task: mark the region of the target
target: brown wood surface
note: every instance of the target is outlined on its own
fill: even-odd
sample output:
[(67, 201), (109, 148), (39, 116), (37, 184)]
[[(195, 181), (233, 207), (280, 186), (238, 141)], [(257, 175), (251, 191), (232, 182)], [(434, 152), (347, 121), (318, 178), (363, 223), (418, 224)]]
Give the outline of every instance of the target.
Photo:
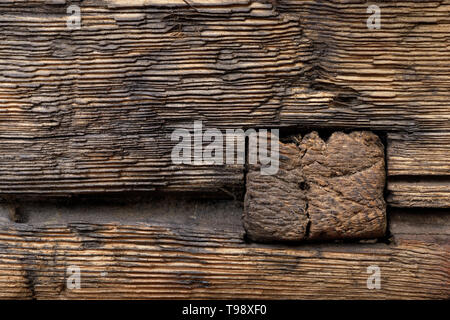
[(280, 157), (280, 169), (276, 175), (262, 175), (259, 165), (250, 166), (246, 179), (246, 188), (244, 216), (243, 222), (249, 239), (260, 241), (283, 241), (323, 240), (374, 238), (385, 236), (386, 227), (386, 206), (383, 193), (385, 184), (385, 171), (384, 148), (378, 136), (369, 131), (349, 133), (335, 132), (325, 142), (315, 131), (304, 136), (295, 135), (290, 142), (279, 143)]
[[(301, 0), (256, 1), (250, 0), (86, 0), (81, 2), (82, 26), (80, 30), (66, 29), (68, 0), (12, 0), (0, 2), (0, 195), (4, 202), (0, 203), (0, 298), (44, 299), (49, 298), (171, 298), (422, 299), (450, 299), (450, 139), (450, 1), (381, 1), (381, 30), (371, 30), (366, 27), (368, 1), (362, 0), (305, 1)], [(191, 128), (195, 120), (202, 120), (205, 128), (278, 128), (296, 134), (318, 130), (321, 134), (339, 131), (373, 131), (386, 142), (387, 236), (374, 240), (281, 245), (252, 243), (242, 224), (242, 202), (186, 200), (177, 191), (190, 191), (203, 198), (219, 192), (230, 197), (245, 191), (245, 165), (207, 166), (174, 165), (169, 157), (174, 143), (169, 137), (175, 128)], [(66, 286), (68, 266), (81, 268), (81, 290), (72, 290)], [(381, 267), (381, 289), (367, 289), (368, 266)], [(48, 195), (70, 196), (63, 200), (41, 201)], [(21, 196), (34, 195), (40, 202), (22, 202)], [(93, 192), (95, 201), (79, 195)]]
[(450, 130), (448, 131), (398, 133), (389, 133), (387, 136), (387, 153), (388, 157), (387, 168), (387, 174), (392, 177), (399, 176), (422, 176), (432, 178), (434, 176), (443, 177), (447, 176), (450, 181)]
[(404, 180), (397, 180), (389, 181), (387, 186), (389, 193), (387, 200), (390, 205), (398, 207), (425, 207), (446, 208), (450, 208), (450, 179), (441, 179), (417, 178), (411, 177)]
[[(381, 30), (367, 30), (367, 1), (205, 1), (128, 1), (110, 0), (81, 2), (82, 26), (80, 30), (67, 30), (67, 1), (30, 1), (0, 2), (0, 194), (62, 194), (104, 192), (168, 190), (229, 190), (243, 188), (243, 166), (216, 167), (176, 166), (170, 160), (171, 143), (170, 134), (175, 128), (190, 127), (194, 119), (203, 120), (207, 127), (299, 127), (360, 129), (405, 132), (435, 136), (442, 148), (424, 150), (424, 145), (404, 142), (391, 147), (393, 163), (388, 165), (390, 172), (406, 174), (448, 175), (448, 138), (450, 114), (450, 54), (449, 49), (450, 1), (392, 1), (380, 3), (382, 22)], [(395, 204), (422, 206), (421, 198), (411, 202), (398, 195)], [(437, 195), (435, 202), (448, 207)]]
[(388, 182), (387, 187), (389, 194), (387, 198), (388, 203), (393, 206), (404, 207), (435, 207), (450, 208), (450, 131), (445, 132), (393, 133), (388, 133), (387, 152), (387, 168)]
[[(398, 210), (390, 215), (393, 237), (390, 244), (380, 243), (369, 244), (357, 243), (316, 244), (289, 246), (251, 244), (244, 241), (244, 233), (240, 218), (242, 209), (226, 202), (210, 204), (183, 202), (171, 205), (167, 198), (137, 205), (89, 204), (66, 205), (34, 204), (22, 206), (28, 221), (22, 224), (9, 222), (7, 210), (0, 210), (0, 242), (2, 250), (0, 257), (0, 298), (90, 298), (97, 299), (120, 298), (210, 298), (335, 299), (450, 299), (449, 231), (450, 215), (446, 212), (423, 211), (407, 214)], [(67, 267), (76, 265), (81, 268), (81, 290), (71, 290), (66, 287)], [(381, 271), (381, 289), (368, 290), (366, 283), (368, 276), (367, 267), (377, 265)]]

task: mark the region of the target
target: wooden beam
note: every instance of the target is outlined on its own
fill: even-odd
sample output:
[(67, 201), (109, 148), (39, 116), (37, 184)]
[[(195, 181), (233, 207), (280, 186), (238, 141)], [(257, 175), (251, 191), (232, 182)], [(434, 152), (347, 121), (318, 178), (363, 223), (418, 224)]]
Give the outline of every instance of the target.
[(388, 133), (387, 156), (388, 182), (387, 187), (389, 194), (387, 200), (392, 206), (403, 207), (427, 207), (450, 208), (450, 131), (442, 132)]
[(450, 130), (448, 131), (424, 132), (400, 133), (388, 133), (387, 138), (387, 176), (450, 176)]
[(271, 175), (261, 173), (261, 165), (251, 165), (246, 176), (246, 190), (243, 222), (249, 238), (256, 241), (299, 241), (374, 238), (383, 237), (386, 231), (386, 205), (383, 195), (385, 183), (385, 171), (384, 148), (378, 136), (369, 131), (347, 133), (335, 132), (325, 142), (315, 131), (304, 136), (296, 135), (288, 142), (279, 142), (280, 163), (278, 173)]
[(412, 177), (409, 177), (404, 179), (390, 179), (387, 186), (389, 192), (387, 200), (390, 205), (398, 207), (425, 207), (446, 208), (450, 208), (450, 177), (439, 178), (421, 177), (416, 178)]
[[(132, 206), (108, 203), (98, 204), (89, 203), (72, 205), (32, 204), (22, 206), (29, 222), (20, 224), (9, 222), (7, 209), (0, 209), (0, 298), (58, 298), (127, 299), (161, 298), (210, 299), (214, 298), (321, 299), (450, 299), (449, 233), (450, 215), (441, 212), (437, 215), (427, 211), (420, 212), (426, 217), (426, 228), (416, 219), (412, 220), (402, 213), (390, 216), (394, 242), (369, 244), (356, 243), (316, 244), (292, 246), (264, 245), (245, 242), (241, 221), (241, 208), (227, 202), (170, 204), (166, 198)], [(66, 286), (68, 266), (79, 266), (81, 273), (81, 289), (72, 291)], [(381, 273), (381, 289), (367, 289), (368, 266), (379, 266)]]
[(311, 126), (318, 128), (372, 129), (387, 131), (448, 131), (450, 99), (449, 1), (397, 2), (381, 3), (382, 25), (380, 30), (367, 30), (367, 1), (290, 1), (183, 1), (85, 1), (81, 3), (82, 25), (80, 30), (68, 30), (66, 5), (44, 1), (8, 1), (0, 4), (0, 36), (4, 39), (0, 48), (0, 193), (31, 194), (59, 194), (167, 190), (211, 190), (242, 188), (243, 166), (203, 167), (173, 165), (169, 155), (175, 143), (169, 137), (173, 129), (190, 127), (194, 119), (203, 120), (208, 127), (229, 128)]

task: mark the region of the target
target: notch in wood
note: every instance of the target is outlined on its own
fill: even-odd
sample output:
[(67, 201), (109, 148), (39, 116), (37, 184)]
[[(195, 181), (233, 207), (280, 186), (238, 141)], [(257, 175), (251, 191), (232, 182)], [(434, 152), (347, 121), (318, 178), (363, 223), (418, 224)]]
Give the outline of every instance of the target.
[(285, 241), (356, 239), (370, 239), (384, 236), (386, 229), (386, 206), (383, 196), (385, 176), (384, 146), (377, 135), (367, 131), (347, 133), (334, 132), (325, 143), (315, 131), (302, 137), (300, 135), (293, 137), (290, 143), (279, 142), (280, 161), (278, 173), (274, 175), (261, 175), (259, 165), (249, 165), (246, 180), (246, 194), (244, 202), (244, 211), (243, 222), (248, 236), (251, 240), (264, 242)]

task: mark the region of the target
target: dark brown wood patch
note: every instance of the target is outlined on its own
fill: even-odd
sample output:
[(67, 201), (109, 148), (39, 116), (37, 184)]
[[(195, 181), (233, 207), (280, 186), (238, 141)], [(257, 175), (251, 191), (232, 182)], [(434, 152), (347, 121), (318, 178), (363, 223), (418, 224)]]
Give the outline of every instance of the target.
[(292, 143), (280, 143), (280, 168), (276, 175), (261, 175), (258, 165), (250, 165), (246, 180), (247, 186), (245, 201), (244, 226), (250, 239), (258, 241), (292, 241), (358, 238), (375, 238), (385, 235), (386, 224), (385, 203), (383, 196), (385, 177), (384, 149), (379, 137), (370, 132), (355, 132), (348, 134), (340, 132), (333, 133), (327, 142), (323, 141), (315, 131), (302, 137), (297, 135)]

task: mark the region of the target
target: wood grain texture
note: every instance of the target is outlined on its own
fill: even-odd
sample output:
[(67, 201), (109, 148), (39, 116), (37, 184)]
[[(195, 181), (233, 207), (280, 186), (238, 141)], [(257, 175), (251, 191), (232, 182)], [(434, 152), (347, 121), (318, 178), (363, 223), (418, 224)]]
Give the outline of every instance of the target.
[(296, 135), (291, 143), (280, 143), (280, 169), (276, 175), (261, 175), (259, 165), (251, 165), (246, 176), (246, 188), (244, 217), (243, 222), (249, 238), (259, 241), (289, 241), (376, 238), (384, 236), (386, 228), (386, 206), (383, 196), (385, 181), (384, 147), (379, 138), (371, 132), (364, 131), (349, 133), (335, 132), (325, 141), (320, 138), (317, 132), (312, 132), (303, 137)]
[(450, 176), (450, 131), (439, 131), (435, 132), (387, 133), (387, 172), (388, 176)]
[(438, 244), (449, 244), (450, 236), (450, 226), (449, 209), (437, 209), (431, 210), (427, 208), (404, 209), (394, 208), (390, 211), (389, 220), (390, 233), (393, 234), (395, 238), (414, 240), (427, 241)]
[(387, 200), (392, 206), (403, 207), (425, 207), (450, 208), (450, 131), (446, 132), (434, 132), (388, 133), (387, 154), (387, 165), (388, 182), (387, 187), (389, 194)]
[(31, 194), (61, 194), (130, 191), (175, 190), (211, 190), (242, 188), (243, 166), (203, 167), (172, 165), (170, 152), (174, 144), (169, 135), (176, 128), (190, 128), (194, 119), (203, 121), (208, 127), (229, 128), (305, 126), (416, 132), (449, 131), (450, 61), (448, 29), (450, 25), (449, 0), (417, 2), (399, 1), (382, 3), (382, 28), (376, 31), (367, 29), (366, 1), (223, 1), (85, 1), (81, 2), (82, 24), (81, 30), (67, 30), (66, 1), (10, 1), (0, 2), (0, 193)]
[[(394, 215), (394, 242), (390, 244), (321, 244), (293, 246), (250, 244), (243, 241), (243, 231), (240, 221), (240, 211), (224, 205), (221, 209), (184, 204), (178, 215), (173, 213), (176, 206), (154, 209), (152, 205), (120, 206), (105, 205), (101, 206), (83, 206), (79, 204), (74, 208), (59, 205), (54, 207), (33, 205), (23, 208), (29, 215), (29, 223), (21, 224), (7, 222), (7, 213), (0, 210), (6, 219), (0, 218), (0, 298), (64, 299), (159, 298), (210, 299), (214, 298), (321, 299), (450, 299), (449, 234), (449, 214), (438, 214), (440, 220), (428, 219), (426, 228), (417, 220), (405, 220), (406, 214)], [(81, 270), (81, 289), (72, 291), (66, 287), (67, 266), (78, 265)], [(367, 290), (367, 266), (378, 265), (381, 271), (381, 290)], [(123, 221), (132, 217), (132, 222)], [(432, 214), (424, 210), (423, 215)]]
[(409, 177), (408, 178), (395, 180), (391, 179), (388, 183), (387, 188), (389, 192), (387, 200), (390, 205), (398, 207), (425, 207), (446, 208), (450, 208), (450, 177), (446, 177), (443, 179), (434, 179), (418, 177), (419, 178)]

